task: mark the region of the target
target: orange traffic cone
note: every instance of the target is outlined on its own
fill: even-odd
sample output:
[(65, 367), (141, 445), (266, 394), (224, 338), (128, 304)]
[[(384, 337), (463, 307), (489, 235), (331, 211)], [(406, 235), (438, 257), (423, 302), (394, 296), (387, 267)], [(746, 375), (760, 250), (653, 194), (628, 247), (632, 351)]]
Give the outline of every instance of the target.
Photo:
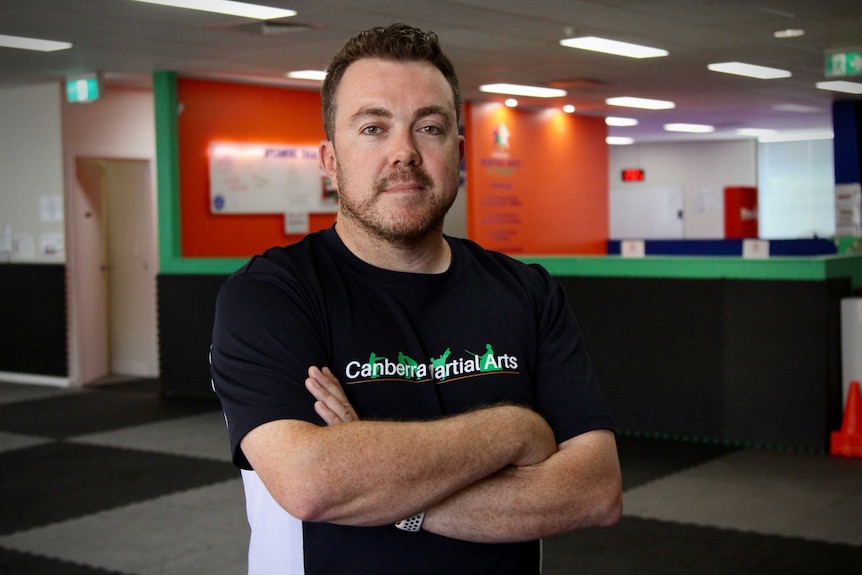
[(862, 457), (862, 398), (858, 381), (853, 381), (850, 385), (841, 430), (831, 432), (831, 454), (836, 455)]

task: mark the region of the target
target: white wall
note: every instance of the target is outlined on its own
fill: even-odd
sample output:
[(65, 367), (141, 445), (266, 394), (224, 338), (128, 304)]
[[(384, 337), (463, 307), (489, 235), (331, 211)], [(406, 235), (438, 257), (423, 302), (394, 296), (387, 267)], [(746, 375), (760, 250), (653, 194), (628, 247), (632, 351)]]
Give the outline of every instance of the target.
[(63, 167), (61, 137), (61, 91), (58, 83), (12, 88), (0, 90), (0, 261), (47, 263), (65, 263), (63, 208)]
[[(609, 157), (609, 182), (611, 196), (618, 190), (623, 195), (630, 195), (640, 190), (664, 199), (666, 190), (683, 189), (684, 238), (722, 238), (724, 234), (723, 188), (730, 186), (757, 186), (757, 145), (755, 140), (718, 141), (637, 144), (629, 146), (611, 146)], [(621, 172), (627, 168), (639, 168), (645, 171), (645, 181), (637, 183), (622, 183)]]
[(759, 147), (759, 220), (761, 237), (769, 239), (785, 239), (818, 237), (829, 237), (835, 234), (835, 188), (834, 165), (834, 141), (830, 139), (761, 143)]

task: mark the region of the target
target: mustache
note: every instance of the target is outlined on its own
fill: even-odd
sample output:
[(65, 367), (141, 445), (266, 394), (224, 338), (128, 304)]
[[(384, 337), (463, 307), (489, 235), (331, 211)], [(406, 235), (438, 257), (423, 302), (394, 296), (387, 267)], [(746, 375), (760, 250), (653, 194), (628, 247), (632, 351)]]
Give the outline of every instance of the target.
[(420, 167), (399, 167), (397, 170), (383, 177), (376, 184), (374, 189), (378, 192), (382, 192), (392, 185), (404, 183), (414, 183), (426, 188), (432, 188), (434, 183), (430, 175)]

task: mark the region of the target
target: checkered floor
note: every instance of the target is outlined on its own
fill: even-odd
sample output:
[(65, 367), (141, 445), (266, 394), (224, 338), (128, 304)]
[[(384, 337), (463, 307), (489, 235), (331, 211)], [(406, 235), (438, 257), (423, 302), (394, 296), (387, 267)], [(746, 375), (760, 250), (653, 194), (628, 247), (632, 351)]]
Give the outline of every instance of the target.
[[(248, 533), (238, 472), (229, 463), (224, 422), (215, 401), (161, 400), (157, 381), (143, 380), (73, 391), (0, 383), (0, 574), (34, 574), (211, 575), (244, 573)], [(635, 438), (621, 436), (619, 445), (624, 476), (625, 516), (618, 526), (610, 529), (589, 529), (545, 542), (545, 574), (772, 573), (862, 573), (862, 460)]]

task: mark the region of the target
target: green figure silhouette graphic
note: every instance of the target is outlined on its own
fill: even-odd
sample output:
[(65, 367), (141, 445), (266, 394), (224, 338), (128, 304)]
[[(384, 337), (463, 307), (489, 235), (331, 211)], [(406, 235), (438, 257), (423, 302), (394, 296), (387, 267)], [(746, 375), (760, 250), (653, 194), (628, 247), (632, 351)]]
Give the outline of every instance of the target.
[[(403, 352), (399, 352), (398, 361), (400, 365), (410, 366), (408, 367), (414, 368), (418, 366), (418, 362), (405, 354)], [(408, 371), (408, 373), (412, 373), (416, 379), (419, 379), (419, 374), (418, 376), (417, 370), (413, 369)]]
[(480, 356), (480, 363), (479, 368), (481, 372), (498, 371), (502, 369), (495, 359), (494, 351), (491, 344), (486, 344), (486, 353)]
[(380, 362), (384, 361), (385, 358), (376, 356), (376, 355), (373, 351), (369, 357), (368, 363), (371, 365), (372, 370), (371, 378), (374, 379), (378, 378), (380, 375), (382, 370), (376, 370), (376, 364)]

